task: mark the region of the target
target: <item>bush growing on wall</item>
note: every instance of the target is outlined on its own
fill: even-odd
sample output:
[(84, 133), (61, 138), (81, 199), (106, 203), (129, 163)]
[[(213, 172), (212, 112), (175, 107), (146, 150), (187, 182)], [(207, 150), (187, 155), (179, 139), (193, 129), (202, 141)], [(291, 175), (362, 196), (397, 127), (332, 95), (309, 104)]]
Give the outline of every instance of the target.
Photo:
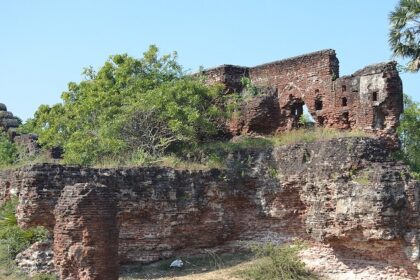
[(0, 133), (0, 167), (2, 166), (6, 166), (12, 164), (16, 161), (17, 155), (17, 149), (15, 145), (11, 142), (5, 133), (1, 132)]

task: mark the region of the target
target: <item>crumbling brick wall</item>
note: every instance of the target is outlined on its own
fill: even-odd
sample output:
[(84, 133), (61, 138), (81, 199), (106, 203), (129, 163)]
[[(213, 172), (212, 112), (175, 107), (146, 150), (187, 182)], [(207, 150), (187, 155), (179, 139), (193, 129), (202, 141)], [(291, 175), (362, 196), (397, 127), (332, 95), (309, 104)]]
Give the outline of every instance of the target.
[(286, 240), (297, 237), (323, 241), (352, 254), (381, 261), (387, 256), (386, 262), (410, 267), (410, 262), (420, 263), (418, 255), (420, 224), (418, 213), (420, 202), (418, 195), (420, 184), (411, 179), (407, 167), (390, 158), (382, 140), (366, 138), (346, 138), (319, 142), (298, 144), (276, 148), (272, 151), (245, 151), (233, 154), (229, 157), (227, 170), (191, 171), (159, 167), (100, 169), (48, 164), (36, 165), (0, 174), (0, 187), (17, 193), (20, 202), (17, 209), (18, 223), (23, 226), (43, 225), (52, 230), (56, 222), (52, 210), (57, 204), (65, 186), (89, 182), (107, 185), (116, 192), (118, 202), (119, 252), (120, 262), (149, 262), (182, 254), (202, 252), (202, 248), (209, 248), (241, 240), (253, 240), (262, 236), (276, 236), (276, 240)]
[(396, 133), (396, 129), (399, 123), (399, 117), (403, 110), (403, 104), (402, 83), (394, 62), (371, 65), (357, 71), (353, 75), (343, 77), (338, 79), (333, 82), (332, 93), (329, 98), (332, 99), (334, 106), (329, 108), (323, 114), (327, 121), (328, 126), (340, 128), (356, 128), (373, 133), (386, 139), (392, 145), (397, 146), (398, 140)]
[[(233, 117), (228, 125), (232, 134), (255, 133), (266, 134), (286, 131), (299, 127), (299, 120), (305, 104), (317, 126), (341, 129), (359, 129), (387, 139), (390, 147), (398, 147), (396, 132), (399, 117), (403, 110), (402, 83), (397, 71), (395, 62), (377, 64), (368, 66), (356, 72), (352, 75), (339, 78), (339, 63), (334, 50), (324, 50), (304, 55), (248, 68), (238, 66), (226, 65), (201, 72), (208, 77), (208, 83), (218, 82), (224, 84), (228, 92), (242, 92), (242, 86), (240, 82), (242, 77), (248, 77), (255, 86), (266, 88), (271, 88), (276, 92), (276, 96), (258, 96), (244, 103), (240, 117)], [(266, 122), (270, 123), (269, 127)]]
[(61, 280), (117, 280), (119, 276), (119, 269), (118, 246), (119, 236), (117, 218), (117, 201), (114, 191), (104, 185), (85, 183), (66, 186), (61, 193), (54, 211), (55, 218), (54, 237), (54, 262), (59, 276)]

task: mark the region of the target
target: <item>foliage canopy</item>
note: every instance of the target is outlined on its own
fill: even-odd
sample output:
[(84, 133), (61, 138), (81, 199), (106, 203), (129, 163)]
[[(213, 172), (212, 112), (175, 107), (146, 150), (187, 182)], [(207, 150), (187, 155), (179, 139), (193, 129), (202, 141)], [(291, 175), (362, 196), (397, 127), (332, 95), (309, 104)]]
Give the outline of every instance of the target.
[(84, 69), (85, 80), (79, 83), (68, 83), (68, 90), (61, 95), (62, 103), (51, 106), (45, 105), (40, 106), (34, 117), (25, 124), (24, 130), (39, 134), (39, 143), (48, 148), (60, 146), (64, 149), (64, 162), (87, 165), (108, 161), (125, 160), (138, 153), (144, 153), (153, 156), (157, 156), (184, 145), (193, 145), (220, 131), (218, 120), (224, 116), (217, 99), (222, 98), (220, 86), (207, 86), (197, 77), (185, 76), (180, 65), (176, 62), (177, 54), (159, 56), (158, 47), (151, 45), (139, 60), (125, 54), (111, 56), (97, 72), (91, 67)]
[(417, 72), (420, 68), (420, 0), (400, 0), (399, 3), (393, 12), (391, 12), (389, 16), (391, 27), (389, 34), (389, 41), (394, 55), (410, 59), (407, 68), (410, 71)]
[(401, 149), (403, 157), (408, 164), (410, 165), (416, 176), (420, 178), (420, 112), (420, 105), (418, 102), (414, 102), (411, 98), (406, 95), (404, 97), (404, 112), (402, 116), (400, 121), (400, 125), (398, 131), (402, 146)]
[(17, 149), (16, 145), (11, 142), (6, 134), (6, 133), (0, 131), (0, 167), (3, 166), (9, 165), (14, 163), (17, 157)]

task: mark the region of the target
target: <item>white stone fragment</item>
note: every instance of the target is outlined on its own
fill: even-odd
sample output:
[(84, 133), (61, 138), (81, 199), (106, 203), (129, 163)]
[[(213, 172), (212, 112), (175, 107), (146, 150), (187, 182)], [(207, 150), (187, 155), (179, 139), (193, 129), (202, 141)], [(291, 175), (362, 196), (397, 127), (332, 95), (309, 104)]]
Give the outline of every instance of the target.
[(184, 264), (182, 260), (181, 259), (177, 259), (175, 260), (170, 264), (170, 268), (182, 268)]

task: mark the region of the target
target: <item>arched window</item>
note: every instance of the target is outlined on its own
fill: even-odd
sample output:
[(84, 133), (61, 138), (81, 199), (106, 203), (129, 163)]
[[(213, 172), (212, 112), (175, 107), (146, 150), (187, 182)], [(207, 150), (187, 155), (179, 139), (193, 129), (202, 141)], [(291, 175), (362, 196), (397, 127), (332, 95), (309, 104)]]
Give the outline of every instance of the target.
[(348, 98), (344, 97), (342, 99), (342, 105), (343, 107), (347, 106), (347, 99)]

